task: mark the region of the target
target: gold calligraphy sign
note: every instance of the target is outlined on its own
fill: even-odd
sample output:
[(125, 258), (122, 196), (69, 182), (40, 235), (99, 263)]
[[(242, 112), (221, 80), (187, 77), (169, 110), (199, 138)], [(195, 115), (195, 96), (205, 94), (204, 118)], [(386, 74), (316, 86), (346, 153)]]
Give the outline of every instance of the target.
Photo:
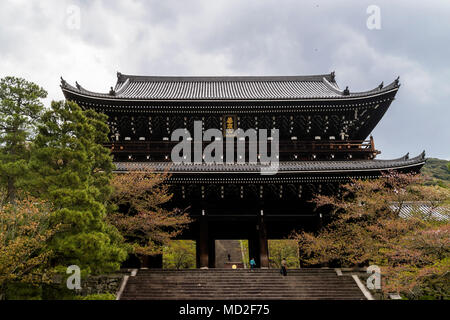
[(237, 127), (236, 124), (237, 124), (236, 117), (235, 115), (227, 115), (222, 119), (224, 119), (223, 126), (224, 132), (224, 136), (228, 137), (229, 136), (234, 136), (234, 131), (235, 131)]

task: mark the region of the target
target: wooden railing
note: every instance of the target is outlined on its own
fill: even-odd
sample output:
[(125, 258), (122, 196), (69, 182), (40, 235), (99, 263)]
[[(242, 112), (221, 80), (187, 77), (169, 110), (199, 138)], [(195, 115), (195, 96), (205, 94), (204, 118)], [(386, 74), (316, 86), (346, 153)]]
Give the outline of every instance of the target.
[[(303, 159), (305, 154), (328, 154), (332, 155), (343, 154), (365, 155), (369, 158), (373, 157), (380, 152), (375, 149), (373, 139), (363, 141), (353, 141), (349, 140), (345, 141), (334, 140), (324, 141), (279, 141), (279, 150), (280, 156), (299, 154)], [(180, 142), (164, 141), (119, 141), (105, 144), (106, 147), (110, 148), (113, 154), (154, 155), (170, 155), (173, 147)], [(252, 147), (258, 147), (259, 144), (245, 141), (245, 150), (247, 151)], [(195, 144), (201, 144), (203, 149), (211, 142), (203, 142), (191, 141), (191, 146), (193, 149)], [(269, 139), (266, 146), (270, 152), (271, 142)], [(234, 147), (235, 151), (237, 147), (236, 142)], [(225, 153), (225, 144), (224, 151)]]

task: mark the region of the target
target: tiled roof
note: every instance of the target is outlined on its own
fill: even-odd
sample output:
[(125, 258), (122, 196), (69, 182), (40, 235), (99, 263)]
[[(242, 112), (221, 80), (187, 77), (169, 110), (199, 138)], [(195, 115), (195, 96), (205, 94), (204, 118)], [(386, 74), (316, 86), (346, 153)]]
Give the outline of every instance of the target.
[(409, 218), (413, 216), (418, 213), (423, 216), (428, 216), (441, 221), (445, 220), (449, 220), (450, 216), (450, 212), (448, 207), (434, 207), (430, 204), (422, 202), (408, 202), (400, 204), (396, 203), (392, 204), (391, 208), (395, 211), (399, 211), (399, 215), (404, 218)]
[[(398, 159), (390, 160), (366, 160), (344, 161), (284, 161), (279, 163), (278, 173), (322, 173), (345, 172), (376, 171), (383, 171), (421, 166), (425, 163), (425, 153), (411, 159), (407, 156)], [(220, 173), (259, 173), (264, 166), (260, 164), (208, 164), (204, 163), (200, 164), (177, 164), (170, 162), (115, 162), (116, 167), (116, 171), (134, 171), (147, 170), (155, 172), (162, 172), (167, 171), (171, 173)]]
[(62, 79), (62, 89), (65, 91), (96, 98), (127, 100), (285, 100), (308, 99), (336, 99), (365, 96), (369, 96), (397, 89), (399, 85), (398, 79), (385, 87), (381, 85), (372, 90), (361, 92), (348, 92), (340, 89), (335, 81), (334, 73), (321, 75), (303, 76), (282, 76), (278, 77), (258, 76), (198, 77), (175, 77), (139, 76), (125, 75), (118, 73), (117, 85), (110, 92), (105, 94), (93, 92), (85, 89), (77, 83), (75, 88)]

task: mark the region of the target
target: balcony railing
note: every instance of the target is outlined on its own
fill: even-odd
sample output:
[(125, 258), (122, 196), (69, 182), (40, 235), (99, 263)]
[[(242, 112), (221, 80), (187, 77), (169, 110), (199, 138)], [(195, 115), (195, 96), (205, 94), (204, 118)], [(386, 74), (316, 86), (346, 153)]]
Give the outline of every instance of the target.
[[(279, 141), (279, 151), (281, 159), (292, 158), (293, 155), (303, 158), (307, 155), (316, 155), (320, 158), (325, 154), (327, 155), (338, 156), (339, 154), (354, 155), (360, 158), (372, 158), (381, 153), (375, 149), (373, 139), (363, 141), (353, 141), (349, 140), (343, 141), (336, 140), (324, 141)], [(106, 147), (110, 148), (113, 154), (120, 155), (136, 155), (157, 156), (158, 159), (161, 156), (170, 156), (172, 148), (180, 142), (164, 141), (119, 141), (105, 144)], [(246, 151), (259, 146), (257, 142), (241, 141), (244, 146)], [(202, 144), (202, 151), (210, 142), (204, 142), (190, 141), (192, 149), (197, 144)], [(268, 140), (266, 149), (270, 151), (272, 141)], [(237, 149), (236, 140), (234, 149)], [(226, 149), (224, 144), (224, 154)]]

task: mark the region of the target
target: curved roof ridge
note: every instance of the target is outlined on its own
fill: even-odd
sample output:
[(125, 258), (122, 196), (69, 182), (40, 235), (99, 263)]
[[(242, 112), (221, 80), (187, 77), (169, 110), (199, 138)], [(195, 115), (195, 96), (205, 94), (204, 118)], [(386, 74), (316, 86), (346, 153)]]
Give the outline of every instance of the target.
[(399, 88), (400, 87), (399, 78), (399, 77), (386, 86), (383, 85), (383, 82), (375, 88), (370, 90), (357, 92), (350, 92), (350, 95), (367, 95), (380, 92), (388, 91), (395, 88)]
[(108, 94), (106, 93), (100, 93), (92, 91), (86, 89), (77, 82), (76, 81), (76, 86), (79, 91), (82, 92), (90, 94)]
[(411, 163), (416, 163), (425, 162), (426, 160), (425, 153), (425, 149), (423, 152), (416, 156), (411, 158), (409, 154), (409, 152), (403, 156), (399, 158), (395, 159), (376, 159), (370, 161), (390, 162), (395, 161), (400, 161)]
[[(408, 153), (401, 157), (394, 159), (391, 160), (396, 161), (400, 161), (405, 160), (403, 161), (408, 160), (409, 160), (409, 151)], [(383, 161), (387, 161), (389, 160), (385, 160)], [(382, 160), (381, 158), (380, 160)]]
[(337, 83), (333, 81), (329, 81), (329, 80), (325, 78), (327, 77), (323, 77), (322, 80), (325, 85), (331, 90), (336, 93), (342, 95), (344, 94), (344, 91), (340, 89), (337, 85)]
[(83, 93), (93, 96), (97, 96), (101, 97), (112, 96), (108, 93), (103, 93), (95, 92), (88, 90), (83, 87), (77, 82), (76, 81), (76, 86), (71, 85), (61, 77), (61, 88), (69, 90), (74, 92)]
[(74, 91), (80, 91), (77, 88), (69, 84), (66, 80), (61, 77), (60, 80), (61, 78), (61, 83), (60, 87), (63, 88), (64, 88)]
[(130, 79), (128, 78), (126, 81), (122, 83), (120, 82), (117, 83), (114, 92), (115, 90), (116, 95), (120, 95), (122, 93), (126, 90), (130, 83)]
[(333, 77), (331, 73), (327, 74), (311, 75), (283, 76), (153, 76), (133, 75), (129, 75), (118, 73), (118, 82), (124, 82), (128, 78), (132, 82), (138, 82), (142, 81), (153, 82), (223, 82), (241, 82), (250, 81), (254, 82), (277, 81), (300, 81), (304, 82), (313, 81), (321, 82), (324, 77), (331, 81)]
[(426, 153), (424, 149), (423, 152), (419, 155), (411, 159), (412, 160), (419, 160), (426, 161)]

